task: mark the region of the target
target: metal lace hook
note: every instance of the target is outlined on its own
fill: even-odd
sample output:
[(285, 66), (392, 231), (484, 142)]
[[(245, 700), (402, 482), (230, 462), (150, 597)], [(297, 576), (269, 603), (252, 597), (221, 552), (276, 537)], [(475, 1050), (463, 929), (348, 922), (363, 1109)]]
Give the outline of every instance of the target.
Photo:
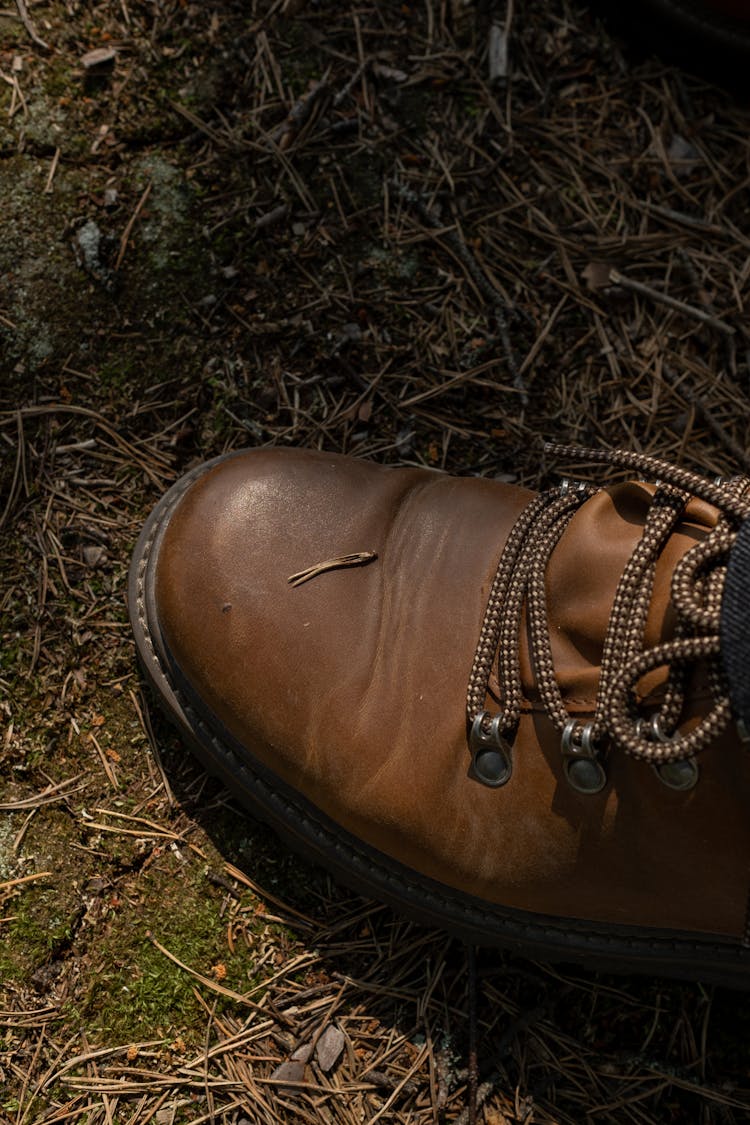
[(593, 721), (582, 723), (575, 719), (571, 719), (566, 723), (561, 736), (561, 749), (563, 757), (563, 768), (567, 780), (573, 789), (583, 794), (592, 795), (601, 791), (607, 783), (606, 772), (599, 758), (599, 754), (593, 736), (594, 725)]
[[(662, 783), (669, 788), (678, 791), (686, 791), (695, 787), (699, 778), (699, 767), (694, 755), (685, 758), (650, 763), (654, 771)], [(649, 741), (665, 743), (673, 741), (673, 737), (666, 734), (662, 727), (659, 714), (653, 714), (648, 720), (641, 718), (636, 725), (637, 734)]]
[(497, 713), (493, 718), (488, 711), (478, 712), (473, 721), (469, 736), (469, 745), (472, 755), (471, 775), (483, 785), (497, 789), (507, 783), (512, 773), (511, 746), (507, 738), (501, 733), (500, 724), (502, 716)]

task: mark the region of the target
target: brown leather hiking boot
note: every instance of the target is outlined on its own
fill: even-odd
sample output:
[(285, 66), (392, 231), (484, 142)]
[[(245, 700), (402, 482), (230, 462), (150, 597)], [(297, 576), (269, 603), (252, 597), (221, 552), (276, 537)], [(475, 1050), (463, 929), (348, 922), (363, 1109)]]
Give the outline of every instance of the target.
[[(139, 538), (131, 570), (130, 609), (141, 661), (165, 708), (209, 770), (219, 774), (242, 802), (295, 846), (358, 889), (476, 943), (501, 945), (528, 955), (741, 984), (750, 979), (746, 921), (750, 848), (750, 764), (727, 693), (719, 642), (722, 589), (738, 533), (747, 550), (750, 508), (745, 480), (717, 484), (636, 454), (584, 454), (662, 480), (658, 485), (631, 483), (604, 488), (569, 482), (539, 495), (484, 479), (457, 479), (426, 470), (389, 467), (308, 451), (254, 450), (225, 456), (188, 474), (161, 500)], [(582, 460), (581, 450), (561, 449), (569, 459)]]

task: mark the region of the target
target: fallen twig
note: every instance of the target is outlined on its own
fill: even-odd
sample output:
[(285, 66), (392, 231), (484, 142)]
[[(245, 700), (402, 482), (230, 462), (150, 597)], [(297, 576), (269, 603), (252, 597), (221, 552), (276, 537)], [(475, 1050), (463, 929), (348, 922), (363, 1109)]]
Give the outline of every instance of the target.
[(332, 103), (334, 108), (338, 108), (351, 92), (356, 84), (369, 67), (371, 60), (367, 59), (359, 65), (342, 89), (337, 92), (333, 99)]
[(493, 17), (490, 27), (488, 42), (488, 69), (489, 79), (491, 83), (508, 76), (508, 46), (513, 17), (513, 0), (508, 0), (504, 19), (499, 13)]
[(729, 232), (719, 226), (677, 210), (656, 204), (649, 201), (647, 205), (649, 210), (654, 214), (666, 219), (699, 231), (706, 233), (729, 236)]
[(283, 153), (297, 136), (310, 117), (314, 107), (328, 88), (327, 76), (319, 81), (312, 83), (304, 95), (297, 101), (289, 112), (285, 121), (272, 132), (269, 139), (274, 142)]
[(44, 194), (51, 194), (53, 189), (53, 182), (57, 169), (61, 153), (60, 147), (57, 147), (54, 155), (51, 164), (44, 190)]
[(147, 201), (152, 189), (153, 183), (149, 181), (139, 200), (135, 209), (123, 232), (117, 257), (114, 268), (115, 273), (119, 270), (125, 255), (131, 233)]
[(623, 275), (617, 270), (613, 268), (609, 272), (609, 281), (613, 284), (647, 297), (656, 302), (660, 303), (696, 320), (711, 326), (727, 335), (735, 335), (735, 329), (715, 316), (707, 312), (642, 283), (629, 278)]
[(51, 50), (50, 46), (38, 35), (30, 16), (28, 10), (25, 0), (15, 0), (19, 15), (27, 32), (35, 44), (46, 50)]

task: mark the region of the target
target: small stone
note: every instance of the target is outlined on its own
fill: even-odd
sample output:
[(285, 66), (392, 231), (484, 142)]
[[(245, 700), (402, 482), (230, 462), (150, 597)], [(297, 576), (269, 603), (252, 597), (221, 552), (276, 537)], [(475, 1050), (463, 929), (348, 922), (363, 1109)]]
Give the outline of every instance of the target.
[(77, 232), (77, 241), (81, 251), (84, 265), (89, 269), (95, 269), (100, 267), (99, 258), (99, 253), (102, 236), (101, 230), (93, 220), (87, 220)]
[(407, 455), (413, 448), (415, 433), (413, 425), (408, 425), (399, 430), (396, 436), (395, 445), (398, 452), (401, 456)]
[(83, 547), (82, 553), (84, 562), (88, 567), (96, 568), (102, 564), (106, 557), (106, 552), (103, 546), (97, 545), (89, 545)]
[(113, 47), (101, 47), (90, 50), (82, 56), (80, 61), (86, 70), (91, 70), (95, 68), (108, 66), (114, 63), (117, 52)]
[(402, 70), (376, 61), (372, 66), (373, 73), (377, 76), (397, 82), (405, 82), (408, 78), (408, 74)]
[(689, 176), (702, 161), (701, 153), (692, 143), (680, 134), (675, 133), (670, 143), (667, 154), (670, 163), (678, 175)]
[(286, 1060), (277, 1067), (272, 1073), (271, 1078), (276, 1081), (281, 1082), (298, 1083), (304, 1080), (305, 1062), (294, 1060)]
[(328, 1073), (338, 1061), (344, 1049), (345, 1043), (345, 1037), (342, 1031), (333, 1025), (329, 1025), (320, 1037), (316, 1046), (316, 1058), (319, 1066), (324, 1073)]

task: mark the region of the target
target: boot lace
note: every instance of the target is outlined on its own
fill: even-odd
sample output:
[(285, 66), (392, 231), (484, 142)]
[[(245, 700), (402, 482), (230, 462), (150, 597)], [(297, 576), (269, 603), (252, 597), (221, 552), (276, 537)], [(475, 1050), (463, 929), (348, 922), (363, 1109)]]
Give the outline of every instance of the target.
[[(546, 606), (545, 571), (553, 550), (579, 507), (600, 489), (590, 484), (563, 482), (562, 487), (537, 495), (520, 515), (508, 539), (493, 580), (467, 688), (467, 721), (475, 778), (489, 785), (502, 785), (510, 778), (512, 742), (520, 719), (523, 695), (519, 643), (525, 607), (533, 672), (543, 709), (560, 736), (565, 772), (574, 788), (596, 793), (607, 781), (602, 762), (604, 750), (611, 746), (655, 766), (665, 782), (675, 788), (689, 788), (698, 776), (693, 757), (708, 746), (728, 725), (733, 715), (720, 659), (720, 611), (728, 556), (741, 523), (750, 516), (750, 481), (745, 478), (713, 482), (651, 456), (627, 451), (600, 451), (549, 443), (544, 449), (562, 457), (623, 468), (656, 479), (656, 488), (641, 536), (618, 582), (604, 641), (599, 682), (592, 718), (583, 722), (569, 715), (555, 675)], [(702, 541), (689, 549), (673, 569), (671, 599), (677, 623), (672, 638), (646, 650), (644, 640), (657, 560), (682, 517), (690, 495), (712, 504), (720, 512), (717, 524)], [(689, 677), (698, 662), (706, 668), (713, 702), (707, 714), (687, 729), (680, 729)], [(649, 671), (666, 666), (667, 676), (659, 707), (645, 715), (636, 695), (637, 684)], [(497, 655), (501, 710), (493, 714), (485, 708), (489, 679)]]

